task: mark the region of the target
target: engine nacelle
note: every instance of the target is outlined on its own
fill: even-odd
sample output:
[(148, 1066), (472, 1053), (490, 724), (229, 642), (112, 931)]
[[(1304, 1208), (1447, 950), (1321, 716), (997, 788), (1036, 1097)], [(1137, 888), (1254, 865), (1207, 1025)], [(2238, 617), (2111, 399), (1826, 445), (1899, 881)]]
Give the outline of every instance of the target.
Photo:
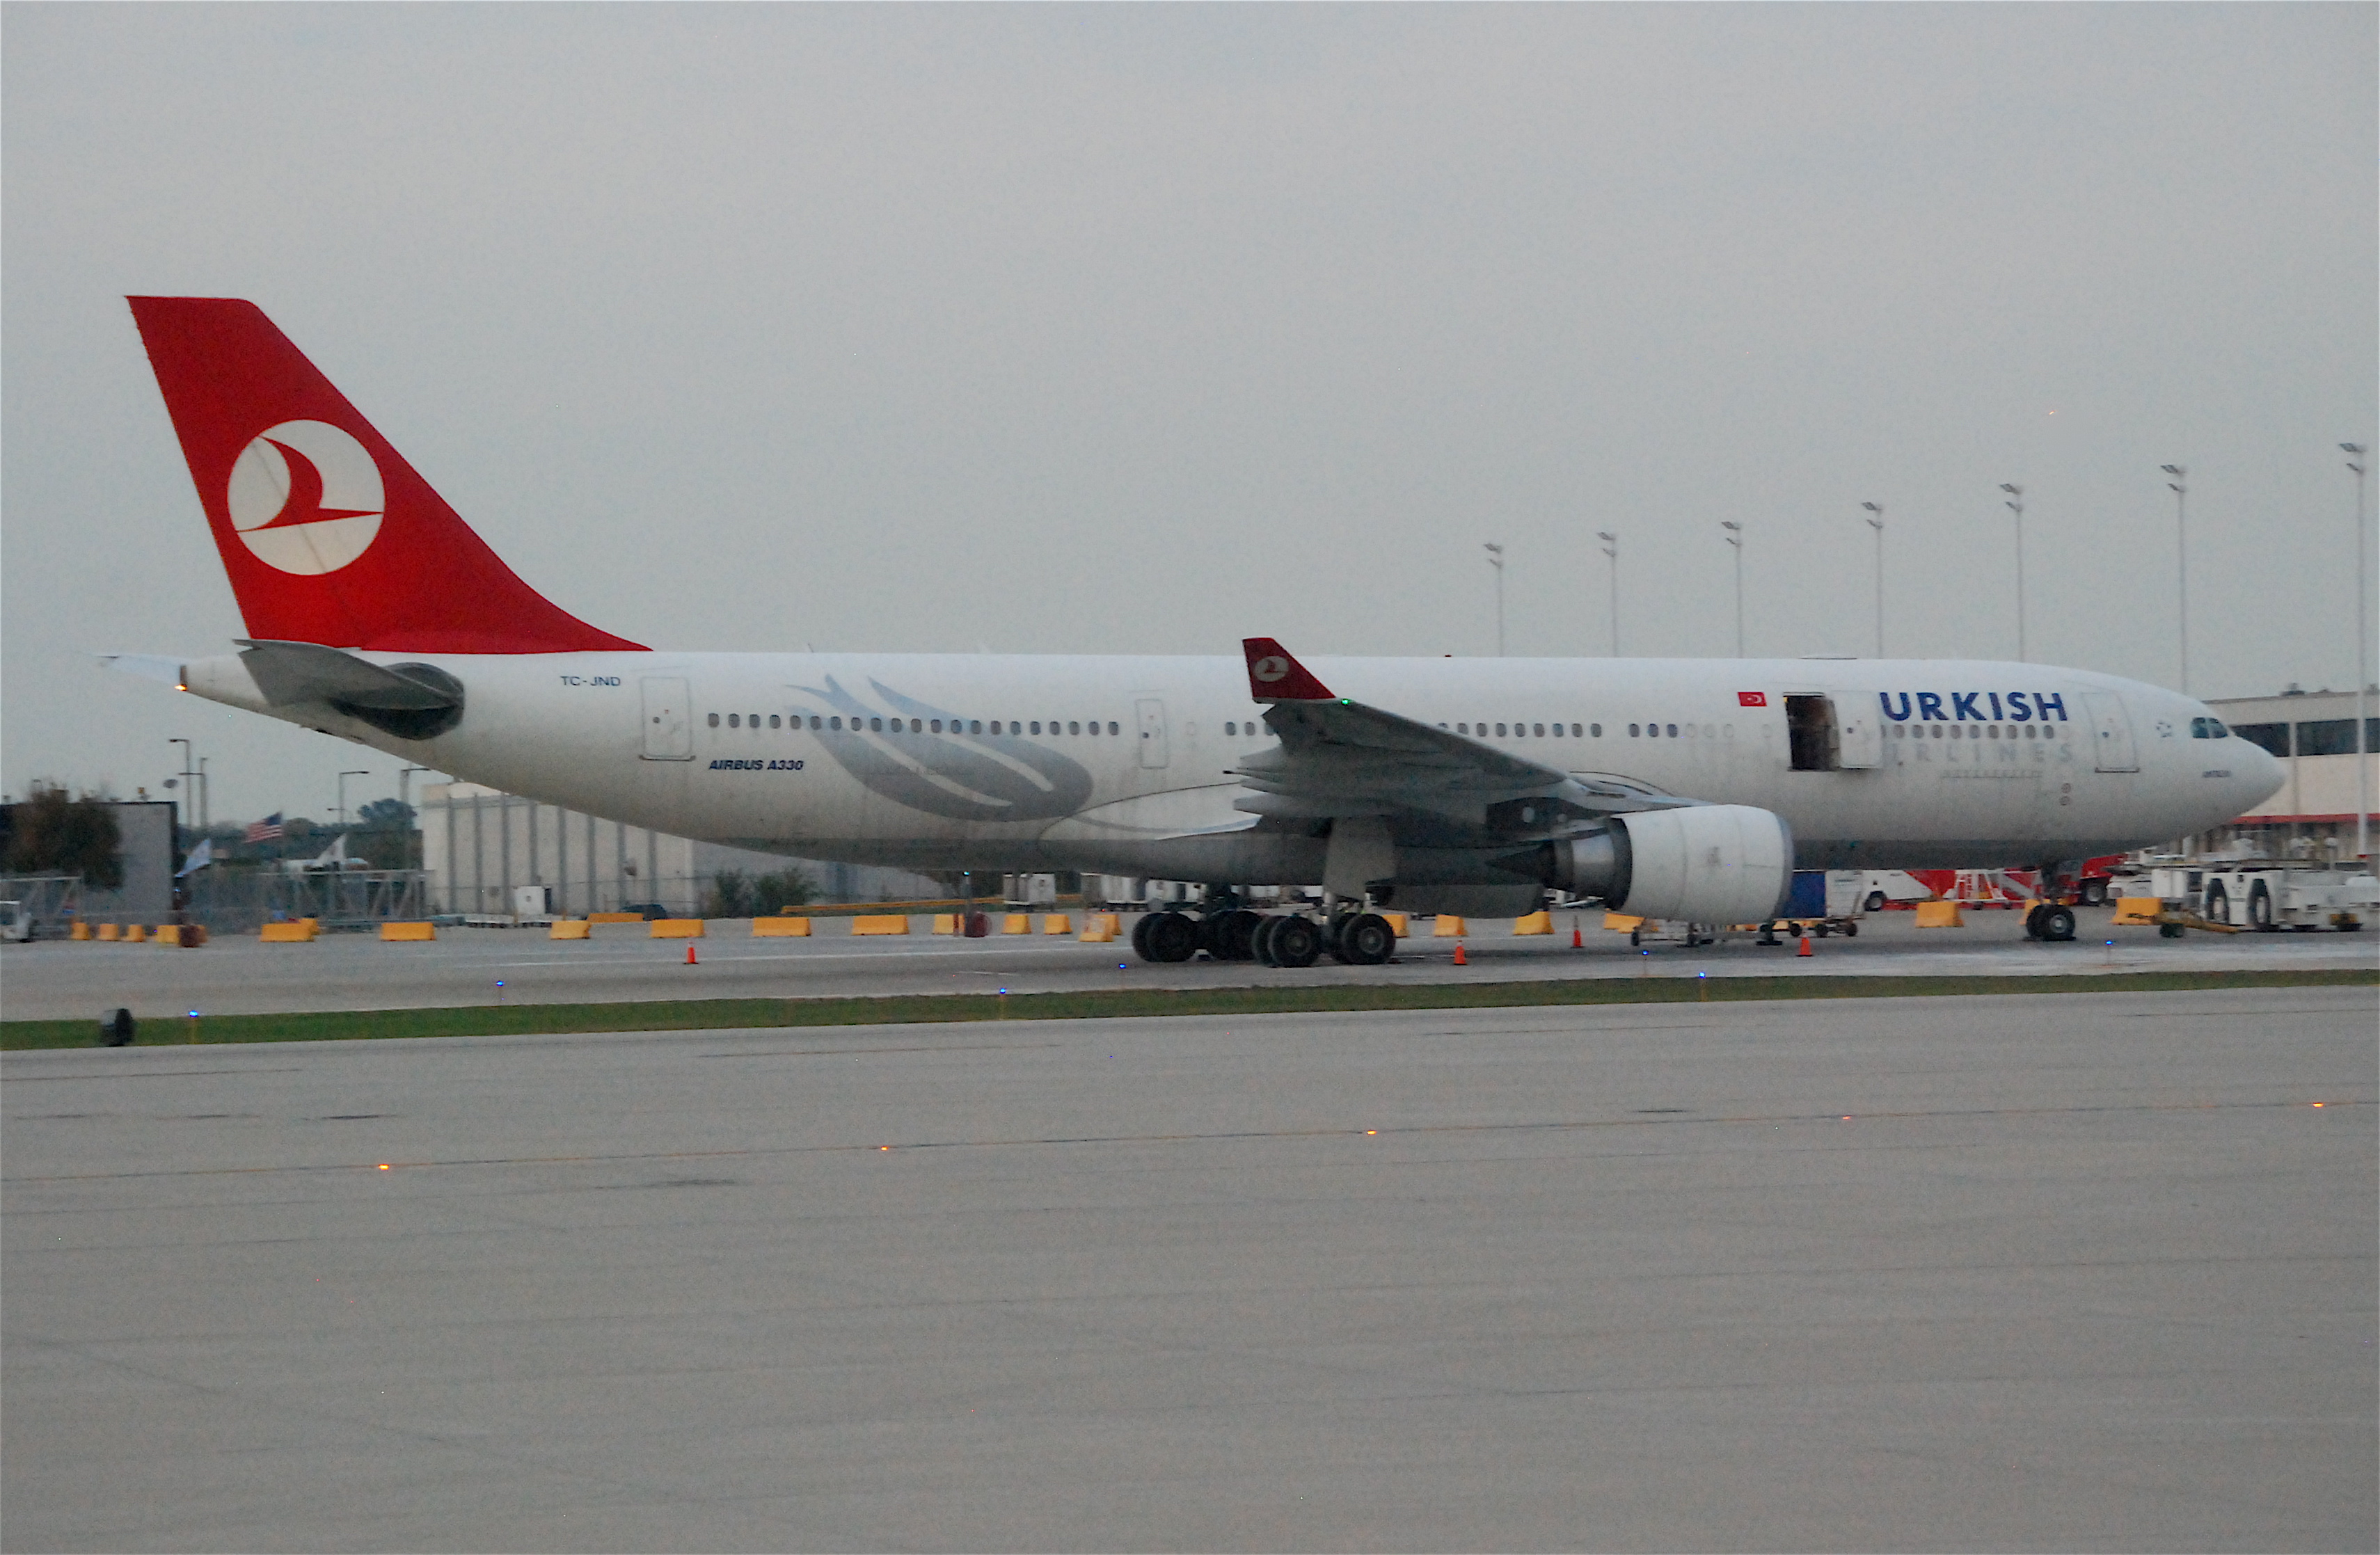
[(1552, 844), (1548, 883), (1604, 900), (1610, 908), (1643, 917), (1707, 924), (1756, 923), (1782, 913), (1792, 884), (1794, 845), (1785, 820), (1771, 811), (1745, 806), (1705, 806), (1614, 815), (1602, 832)]

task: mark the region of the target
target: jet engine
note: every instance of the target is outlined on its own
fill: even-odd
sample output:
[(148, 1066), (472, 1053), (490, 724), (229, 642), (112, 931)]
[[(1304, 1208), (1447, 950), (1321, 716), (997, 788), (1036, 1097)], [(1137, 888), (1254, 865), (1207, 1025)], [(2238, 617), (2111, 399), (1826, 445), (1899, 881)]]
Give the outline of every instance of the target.
[(1602, 831), (1548, 844), (1546, 882), (1582, 895), (1600, 897), (1610, 908), (1647, 917), (1717, 924), (1762, 921), (1782, 912), (1792, 882), (1794, 847), (1788, 824), (1776, 813), (1745, 806), (1700, 806), (1612, 816)]

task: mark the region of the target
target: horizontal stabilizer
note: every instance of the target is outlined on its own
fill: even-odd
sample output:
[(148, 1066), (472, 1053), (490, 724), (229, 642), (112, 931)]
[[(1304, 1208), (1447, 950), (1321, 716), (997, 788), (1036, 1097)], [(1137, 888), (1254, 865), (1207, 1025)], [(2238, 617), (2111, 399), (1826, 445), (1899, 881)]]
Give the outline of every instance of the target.
[(183, 660), (166, 656), (118, 653), (102, 653), (96, 655), (105, 668), (149, 679), (179, 688), (183, 686)]
[(240, 640), (242, 662), (269, 703), (279, 706), (309, 701), (392, 711), (432, 711), (457, 705), (459, 698), (454, 689), (441, 686), (420, 674), (430, 666), (384, 667), (335, 649), (311, 643)]

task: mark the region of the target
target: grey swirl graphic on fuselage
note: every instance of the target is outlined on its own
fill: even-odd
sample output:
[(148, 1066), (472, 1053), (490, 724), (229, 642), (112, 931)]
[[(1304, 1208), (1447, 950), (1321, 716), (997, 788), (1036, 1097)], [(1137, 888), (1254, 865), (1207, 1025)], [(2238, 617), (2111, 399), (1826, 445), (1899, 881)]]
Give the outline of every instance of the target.
[[(870, 710), (829, 675), (825, 688), (795, 687), (824, 703), (820, 711), (850, 720), (850, 729), (815, 732), (829, 755), (869, 790), (911, 808), (952, 819), (997, 822), (1054, 819), (1079, 811), (1094, 789), (1087, 769), (1053, 750), (1010, 735), (957, 735), (966, 723), (946, 711), (907, 698), (879, 682), (869, 682), (884, 706)], [(912, 718), (924, 723), (940, 718), (953, 734), (910, 731)], [(882, 717), (898, 727), (870, 734), (862, 727), (869, 717)]]

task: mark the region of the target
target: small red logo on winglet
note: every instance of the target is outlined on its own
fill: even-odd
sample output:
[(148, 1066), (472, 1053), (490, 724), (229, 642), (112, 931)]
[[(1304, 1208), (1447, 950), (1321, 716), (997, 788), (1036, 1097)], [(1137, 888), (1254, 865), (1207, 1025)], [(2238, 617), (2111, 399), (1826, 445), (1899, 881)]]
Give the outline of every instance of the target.
[(1764, 708), (1767, 705), (1765, 693), (1757, 691), (1739, 691), (1739, 706), (1746, 708)]
[(1260, 701), (1305, 700), (1330, 700), (1333, 694), (1274, 639), (1268, 638), (1244, 638), (1252, 699)]

